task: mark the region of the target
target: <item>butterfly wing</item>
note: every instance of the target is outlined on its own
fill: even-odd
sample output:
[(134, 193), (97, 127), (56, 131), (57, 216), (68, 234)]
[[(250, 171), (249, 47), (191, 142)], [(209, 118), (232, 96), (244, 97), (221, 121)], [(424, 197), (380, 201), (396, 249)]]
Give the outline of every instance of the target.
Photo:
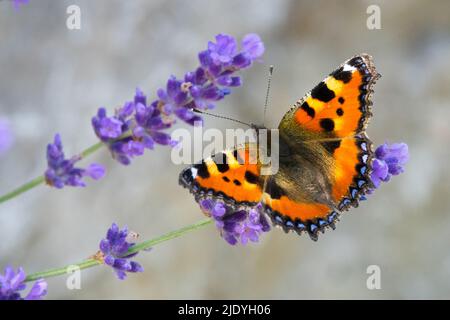
[[(371, 186), (370, 176), (372, 153), (371, 143), (365, 132), (371, 113), (373, 85), (379, 76), (369, 55), (361, 54), (346, 61), (293, 106), (291, 110), (285, 115), (279, 125), (280, 135), (280, 145), (287, 144), (284, 148), (289, 151), (285, 158), (280, 158), (280, 172), (268, 180), (264, 201), (268, 212), (274, 223), (283, 227), (285, 231), (294, 230), (300, 233), (306, 230), (313, 240), (317, 240), (317, 232), (328, 226), (334, 227), (334, 222), (340, 211), (346, 210), (351, 206), (358, 206), (358, 200)], [(291, 164), (293, 158), (297, 158), (295, 166)], [(304, 191), (299, 193), (299, 187)]]
[(372, 57), (366, 54), (361, 54), (348, 60), (321, 82), (309, 93), (295, 104), (296, 105), (285, 115), (280, 124), (280, 129), (292, 122), (311, 132), (326, 136), (347, 137), (364, 131), (371, 116), (371, 100), (373, 92), (373, 85), (380, 75), (376, 71), (373, 62)]
[(206, 159), (199, 163), (185, 169), (181, 172), (179, 180), (180, 184), (185, 187), (190, 189), (197, 201), (208, 198), (219, 199), (228, 204), (235, 207), (244, 206), (254, 206), (261, 200), (264, 181), (260, 174), (260, 165), (257, 159), (257, 149), (256, 144), (249, 143), (232, 150), (226, 150)]

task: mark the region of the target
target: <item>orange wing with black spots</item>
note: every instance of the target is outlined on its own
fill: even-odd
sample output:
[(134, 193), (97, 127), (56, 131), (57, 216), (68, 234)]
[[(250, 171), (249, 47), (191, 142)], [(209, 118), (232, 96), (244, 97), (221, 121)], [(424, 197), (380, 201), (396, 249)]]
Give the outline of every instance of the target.
[[(373, 84), (379, 76), (369, 55), (363, 53), (348, 60), (321, 82), (286, 114), (280, 123), (280, 136), (285, 138), (286, 144), (290, 145), (289, 150), (300, 159), (295, 162), (304, 168), (297, 173), (290, 168), (281, 179), (276, 176), (269, 181), (264, 199), (268, 212), (274, 223), (283, 227), (285, 231), (294, 230), (298, 232), (307, 231), (313, 240), (317, 240), (317, 232), (327, 226), (334, 227), (334, 222), (340, 211), (346, 210), (351, 206), (357, 206), (359, 199), (371, 185), (370, 178), (372, 151), (371, 143), (365, 132), (368, 121), (371, 116), (371, 100)], [(299, 187), (298, 180), (301, 186), (309, 191), (305, 194), (292, 190)], [(301, 176), (305, 172), (318, 181), (311, 181)], [(286, 184), (287, 177), (294, 181)], [(280, 163), (280, 170), (283, 175), (282, 167)]]
[(260, 165), (257, 160), (256, 145), (252, 144), (247, 144), (234, 150), (226, 150), (206, 159), (199, 163), (182, 171), (180, 175), (180, 184), (190, 189), (197, 201), (208, 198), (220, 199), (229, 205), (238, 206), (245, 205), (250, 206), (254, 206), (261, 200), (264, 181), (260, 176)]
[(303, 98), (297, 102), (295, 106), (286, 114), (281, 123), (290, 121), (294, 121), (304, 129), (317, 134), (331, 133), (336, 137), (348, 137), (365, 130), (368, 121), (371, 116), (371, 97), (373, 93), (372, 87), (375, 81), (379, 76), (375, 69), (371, 56), (365, 54), (361, 54), (348, 60), (321, 82)]

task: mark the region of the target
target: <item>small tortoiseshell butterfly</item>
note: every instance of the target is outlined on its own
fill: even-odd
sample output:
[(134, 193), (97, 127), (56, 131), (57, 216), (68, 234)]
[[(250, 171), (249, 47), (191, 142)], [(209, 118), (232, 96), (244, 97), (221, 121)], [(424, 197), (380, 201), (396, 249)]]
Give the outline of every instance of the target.
[(326, 226), (333, 228), (340, 212), (348, 210), (352, 206), (357, 208), (359, 199), (373, 186), (370, 177), (373, 153), (372, 144), (365, 132), (371, 113), (373, 86), (380, 75), (376, 72), (371, 55), (362, 54), (353, 57), (345, 62), (294, 105), (284, 116), (279, 125), (279, 170), (275, 175), (261, 176), (261, 164), (248, 162), (249, 152), (255, 145), (250, 143), (220, 153), (182, 171), (180, 175), (180, 184), (190, 189), (197, 201), (207, 198), (222, 201), (236, 208), (247, 208), (261, 202), (274, 224), (282, 227), (286, 232), (293, 230), (300, 234), (305, 230), (313, 240), (317, 240), (319, 230), (323, 232)]

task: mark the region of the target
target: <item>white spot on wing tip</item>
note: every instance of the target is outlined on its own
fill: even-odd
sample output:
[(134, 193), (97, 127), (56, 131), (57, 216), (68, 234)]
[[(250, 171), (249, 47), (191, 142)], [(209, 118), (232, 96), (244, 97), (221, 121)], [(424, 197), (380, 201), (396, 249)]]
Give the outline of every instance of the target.
[(345, 65), (344, 63), (343, 70), (344, 71), (352, 71), (356, 70), (356, 68), (346, 63)]
[(197, 175), (198, 169), (194, 167), (190, 168), (190, 169), (192, 177), (193, 178), (195, 179)]

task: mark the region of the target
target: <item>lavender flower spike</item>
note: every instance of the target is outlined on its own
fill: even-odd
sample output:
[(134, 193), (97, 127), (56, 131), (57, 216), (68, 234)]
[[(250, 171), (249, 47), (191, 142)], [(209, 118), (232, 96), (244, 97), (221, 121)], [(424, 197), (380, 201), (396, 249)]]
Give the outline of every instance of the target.
[(163, 120), (161, 112), (158, 107), (158, 100), (147, 106), (147, 98), (140, 89), (136, 89), (134, 100), (126, 103), (111, 116), (107, 116), (105, 108), (99, 108), (96, 116), (92, 118), (92, 124), (95, 132), (98, 137), (109, 149), (114, 159), (125, 165), (130, 164), (132, 158), (142, 155), (146, 149), (153, 149), (155, 144), (174, 146), (177, 143), (171, 139), (169, 134), (161, 131), (171, 126), (171, 122)]
[(390, 145), (386, 143), (378, 146), (375, 152), (375, 158), (373, 164), (373, 171), (371, 175), (371, 179), (376, 189), (380, 186), (382, 180), (384, 183), (389, 181), (392, 175), (397, 175), (403, 172), (405, 165), (409, 159), (408, 145), (404, 143), (394, 143)]
[(211, 109), (215, 107), (215, 103), (231, 93), (231, 88), (242, 86), (242, 78), (236, 74), (241, 70), (250, 67), (254, 61), (260, 61), (264, 51), (264, 45), (259, 36), (255, 34), (249, 34), (243, 37), (239, 49), (238, 41), (230, 35), (220, 34), (215, 37), (215, 42), (209, 42), (206, 50), (201, 51), (198, 55), (200, 65), (193, 71), (188, 72), (182, 77), (170, 76), (164, 88), (160, 88), (156, 93), (156, 99), (149, 103), (142, 91), (137, 89), (133, 102), (128, 102), (111, 116), (107, 116), (106, 110), (102, 108), (98, 109), (97, 115), (92, 118), (92, 124), (97, 137), (107, 145), (114, 159), (125, 165), (130, 164), (132, 158), (143, 154), (146, 149), (153, 149), (155, 144), (166, 145), (172, 147), (177, 144), (165, 130), (170, 128), (175, 123), (177, 118), (192, 126), (202, 124), (202, 118), (192, 110), (197, 109)]
[(47, 149), (47, 159), (48, 167), (45, 173), (46, 184), (58, 188), (62, 188), (65, 186), (77, 186), (84, 187), (85, 185), (83, 178), (88, 176), (95, 180), (97, 180), (103, 177), (105, 173), (104, 167), (98, 164), (92, 163), (88, 168), (84, 169), (75, 167), (76, 162), (82, 159), (80, 156), (75, 156), (70, 159), (65, 159), (62, 142), (59, 134), (55, 134), (54, 141), (52, 144), (48, 144)]
[(100, 247), (100, 253), (105, 264), (111, 266), (116, 273), (117, 277), (121, 280), (125, 279), (128, 272), (143, 272), (144, 270), (142, 266), (139, 263), (129, 260), (138, 253), (127, 255), (128, 249), (135, 244), (130, 242), (130, 235), (126, 226), (121, 231), (115, 222), (114, 222), (107, 232), (106, 238), (101, 240), (99, 247)]
[(0, 274), (0, 300), (38, 300), (44, 297), (47, 293), (47, 283), (42, 279), (36, 281), (27, 295), (23, 298), (19, 292), (26, 288), (26, 284), (24, 283), (26, 276), (23, 268), (19, 267), (16, 273), (12, 267), (7, 266), (4, 270), (4, 275)]

